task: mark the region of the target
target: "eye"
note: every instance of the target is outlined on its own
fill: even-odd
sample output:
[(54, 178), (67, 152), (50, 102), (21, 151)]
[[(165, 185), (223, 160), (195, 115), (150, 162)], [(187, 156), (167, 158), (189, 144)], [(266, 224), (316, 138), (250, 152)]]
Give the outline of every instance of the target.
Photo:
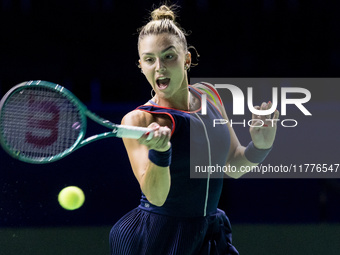
[(154, 61), (154, 59), (150, 57), (146, 58), (143, 60), (148, 63), (153, 63)]
[(178, 54), (172, 53), (168, 53), (164, 56), (165, 60), (172, 60), (176, 59), (177, 55)]
[(166, 59), (173, 59), (174, 57), (174, 55), (172, 54), (168, 54), (167, 56), (166, 54)]

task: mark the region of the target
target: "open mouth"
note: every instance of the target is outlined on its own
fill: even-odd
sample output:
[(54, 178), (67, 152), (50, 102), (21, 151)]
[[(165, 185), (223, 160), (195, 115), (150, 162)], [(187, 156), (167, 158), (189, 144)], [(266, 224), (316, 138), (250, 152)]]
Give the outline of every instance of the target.
[(168, 87), (170, 82), (170, 78), (162, 77), (161, 77), (157, 79), (156, 82), (159, 89), (162, 90)]

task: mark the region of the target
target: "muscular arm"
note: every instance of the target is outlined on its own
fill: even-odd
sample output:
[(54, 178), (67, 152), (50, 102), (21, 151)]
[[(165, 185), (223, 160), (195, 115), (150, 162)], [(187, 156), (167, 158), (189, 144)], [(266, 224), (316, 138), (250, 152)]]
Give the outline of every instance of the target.
[(127, 125), (150, 127), (155, 129), (154, 136), (151, 140), (146, 140), (146, 136), (145, 136), (138, 140), (134, 139), (123, 138), (123, 140), (134, 174), (140, 185), (142, 191), (150, 203), (151, 203), (157, 206), (162, 206), (167, 198), (170, 188), (170, 174), (169, 167), (160, 167), (151, 162), (148, 158), (149, 149), (153, 149), (161, 151), (165, 151), (171, 146), (169, 141), (171, 130), (167, 127), (157, 127), (152, 115), (148, 113), (136, 110), (129, 113), (122, 119), (122, 124)]

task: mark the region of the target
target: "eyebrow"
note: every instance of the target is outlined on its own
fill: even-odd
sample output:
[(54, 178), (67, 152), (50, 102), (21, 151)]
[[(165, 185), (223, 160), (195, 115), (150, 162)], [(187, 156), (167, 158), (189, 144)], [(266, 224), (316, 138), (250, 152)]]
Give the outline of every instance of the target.
[[(173, 48), (176, 49), (175, 46), (172, 45), (170, 46), (165, 49), (160, 52), (163, 53)], [(147, 53), (142, 53), (142, 55), (153, 55), (153, 53), (151, 53), (145, 52)]]

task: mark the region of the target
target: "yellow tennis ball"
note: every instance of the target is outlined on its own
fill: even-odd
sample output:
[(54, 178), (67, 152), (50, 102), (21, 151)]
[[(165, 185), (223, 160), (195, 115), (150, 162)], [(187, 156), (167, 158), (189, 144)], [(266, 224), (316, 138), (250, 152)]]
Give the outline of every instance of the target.
[(85, 196), (83, 191), (78, 187), (74, 186), (68, 186), (61, 190), (58, 196), (58, 199), (59, 203), (64, 209), (69, 210), (74, 210), (80, 208), (83, 204), (85, 200)]

